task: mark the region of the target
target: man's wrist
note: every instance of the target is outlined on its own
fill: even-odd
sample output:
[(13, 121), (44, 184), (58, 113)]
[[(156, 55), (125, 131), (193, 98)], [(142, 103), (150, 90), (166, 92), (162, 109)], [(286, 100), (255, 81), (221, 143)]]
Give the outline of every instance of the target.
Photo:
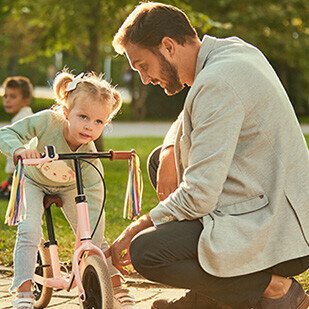
[(127, 229), (127, 233), (133, 237), (138, 233), (143, 230), (149, 227), (153, 226), (153, 223), (149, 215), (150, 214), (146, 214), (141, 217), (136, 221), (129, 225)]

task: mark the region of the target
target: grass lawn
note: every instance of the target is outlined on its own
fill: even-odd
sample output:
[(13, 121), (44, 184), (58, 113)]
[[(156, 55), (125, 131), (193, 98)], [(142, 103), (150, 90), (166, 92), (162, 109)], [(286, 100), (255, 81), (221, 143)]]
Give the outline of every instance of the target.
[[(106, 237), (108, 242), (112, 242), (131, 221), (122, 218), (123, 202), (126, 188), (127, 178), (127, 162), (112, 162), (108, 160), (103, 161), (105, 173), (105, 179), (107, 188), (106, 213)], [(141, 161), (141, 167), (143, 174), (144, 183), (143, 206), (142, 213), (146, 213), (158, 202), (154, 191), (149, 183), (146, 168), (146, 161), (151, 150), (162, 142), (162, 138), (106, 138), (104, 142), (105, 149), (124, 150), (136, 149)], [(7, 202), (2, 200), (0, 202), (0, 265), (8, 266), (12, 265), (12, 255), (15, 239), (16, 228), (4, 225), (4, 220)], [(67, 223), (59, 209), (54, 209), (54, 222), (56, 229), (56, 236), (59, 246), (60, 256), (63, 261), (68, 261), (73, 252), (74, 242), (74, 238)], [(309, 289), (309, 270), (297, 278)], [(5, 159), (1, 154), (0, 159), (0, 179), (5, 179), (4, 169)], [(306, 136), (307, 143), (309, 146), (309, 135)]]

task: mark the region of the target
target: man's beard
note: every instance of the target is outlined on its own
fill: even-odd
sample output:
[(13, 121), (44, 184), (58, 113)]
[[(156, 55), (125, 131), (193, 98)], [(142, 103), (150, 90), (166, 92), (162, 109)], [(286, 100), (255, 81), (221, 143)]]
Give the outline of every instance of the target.
[(183, 83), (182, 85), (181, 83), (178, 72), (175, 66), (168, 62), (164, 56), (159, 52), (156, 53), (159, 59), (161, 76), (164, 81), (166, 84), (164, 90), (164, 92), (169, 96), (171, 96), (176, 94), (180, 92), (184, 87)]

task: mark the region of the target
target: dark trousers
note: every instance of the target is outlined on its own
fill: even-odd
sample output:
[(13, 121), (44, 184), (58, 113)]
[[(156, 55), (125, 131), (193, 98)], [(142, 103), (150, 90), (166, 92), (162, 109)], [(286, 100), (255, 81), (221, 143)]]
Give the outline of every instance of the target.
[[(235, 309), (250, 308), (254, 307), (268, 285), (273, 274), (286, 277), (298, 275), (308, 269), (309, 263), (309, 256), (304, 257), (284, 262), (267, 269), (258, 272), (240, 276), (227, 278), (217, 277), (209, 274), (202, 269), (198, 261), (198, 256), (197, 249), (199, 237), (203, 227), (199, 220), (191, 221), (180, 221), (171, 222), (147, 229), (137, 236), (133, 241), (131, 245), (130, 251), (132, 263), (135, 269), (147, 279), (176, 287), (189, 289), (201, 295), (206, 296), (230, 306)], [(148, 163), (148, 169), (149, 175), (152, 180), (157, 179), (155, 175), (158, 157), (158, 153), (161, 149), (157, 149), (150, 157)], [(154, 188), (157, 184), (153, 181)]]

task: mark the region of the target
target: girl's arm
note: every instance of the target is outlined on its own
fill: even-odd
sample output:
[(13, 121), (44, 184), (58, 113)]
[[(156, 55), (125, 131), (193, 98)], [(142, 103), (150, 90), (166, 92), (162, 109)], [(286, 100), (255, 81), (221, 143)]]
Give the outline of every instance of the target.
[(29, 142), (32, 138), (36, 137), (39, 139), (40, 137), (48, 128), (52, 118), (52, 111), (42, 111), (18, 121), (14, 124), (3, 127), (0, 130), (0, 151), (4, 153), (7, 156), (11, 157), (15, 154), (13, 153), (20, 148), (24, 148), (24, 145)]

